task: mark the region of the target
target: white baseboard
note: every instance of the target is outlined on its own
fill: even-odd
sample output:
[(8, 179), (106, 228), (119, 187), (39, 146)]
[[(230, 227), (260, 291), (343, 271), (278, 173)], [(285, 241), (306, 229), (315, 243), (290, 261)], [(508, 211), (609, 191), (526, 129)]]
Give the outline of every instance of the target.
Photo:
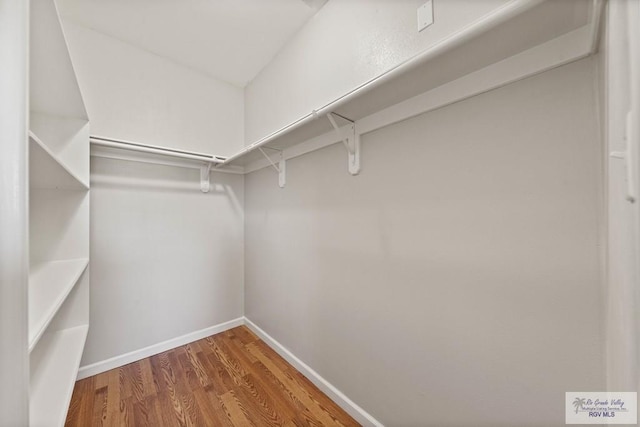
[(146, 358), (198, 340), (227, 330), (244, 324), (244, 318), (241, 317), (175, 338), (121, 355), (88, 365), (79, 368), (77, 380), (82, 379)]
[(245, 325), (282, 357), (304, 375), (324, 393), (363, 426), (374, 427), (383, 427), (385, 426), (351, 400), (343, 393), (330, 383), (281, 344), (250, 320), (245, 317), (244, 320)]

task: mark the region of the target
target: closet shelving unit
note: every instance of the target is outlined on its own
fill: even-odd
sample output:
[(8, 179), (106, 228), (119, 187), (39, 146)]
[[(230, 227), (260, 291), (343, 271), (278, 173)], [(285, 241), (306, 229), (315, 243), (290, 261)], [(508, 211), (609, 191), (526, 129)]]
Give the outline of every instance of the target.
[[(596, 50), (603, 1), (566, 2), (550, 0), (512, 0), (482, 18), (436, 42), (424, 51), (355, 88), (342, 96), (317, 108), (226, 158), (206, 154), (207, 158), (212, 157), (216, 161), (178, 158), (167, 148), (151, 146), (156, 151), (148, 153), (139, 151), (123, 154), (123, 150), (130, 150), (132, 142), (125, 144), (103, 137), (92, 139), (92, 155), (96, 156), (180, 166), (201, 168), (203, 180), (208, 177), (208, 169), (224, 172), (247, 173), (272, 165), (279, 173), (280, 186), (285, 186), (285, 160), (343, 141), (347, 148), (346, 165), (353, 175), (359, 172), (360, 136), (378, 129), (591, 55)], [(356, 160), (358, 168), (351, 165)], [(434, 25), (438, 25), (437, 15)]]
[(53, 0), (30, 0), (30, 37), (29, 194), (29, 227), (28, 342), (30, 369), (29, 392), (29, 424), (33, 426), (63, 426), (89, 328), (89, 131), (88, 118), (75, 75), (56, 5)]

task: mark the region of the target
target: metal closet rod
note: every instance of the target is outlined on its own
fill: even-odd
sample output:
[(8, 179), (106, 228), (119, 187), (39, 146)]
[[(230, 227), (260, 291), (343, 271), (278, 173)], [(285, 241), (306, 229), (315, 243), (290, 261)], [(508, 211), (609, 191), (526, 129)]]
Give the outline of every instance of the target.
[[(223, 164), (227, 164), (293, 130), (317, 118), (322, 117), (362, 94), (367, 92), (396, 77), (462, 44), (524, 12), (544, 2), (546, 0), (512, 0), (501, 7), (495, 12), (478, 20), (440, 41), (428, 49), (419, 53), (376, 77), (355, 88), (344, 95), (305, 115), (276, 131), (249, 145), (239, 152), (227, 158)], [(597, 3), (600, 0), (593, 0)]]
[(122, 149), (144, 153), (155, 154), (172, 157), (186, 159), (201, 161), (214, 164), (223, 164), (226, 158), (224, 157), (201, 153), (175, 149), (129, 141), (97, 136), (90, 136), (90, 140), (93, 145), (111, 148)]

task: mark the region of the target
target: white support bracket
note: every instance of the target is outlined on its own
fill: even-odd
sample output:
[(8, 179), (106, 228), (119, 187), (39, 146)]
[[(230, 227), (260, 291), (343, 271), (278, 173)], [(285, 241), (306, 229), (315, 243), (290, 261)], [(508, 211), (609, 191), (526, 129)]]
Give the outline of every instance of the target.
[(210, 173), (212, 165), (213, 164), (209, 163), (201, 166), (200, 171), (200, 188), (203, 193), (208, 193), (210, 190)]
[(278, 182), (280, 188), (284, 188), (286, 184), (286, 162), (282, 150), (279, 150), (264, 146), (268, 148), (279, 151), (279, 156), (280, 158), (277, 165), (273, 162), (271, 158), (267, 155), (261, 147), (258, 147), (258, 149), (268, 161), (274, 169), (278, 174)]
[[(351, 175), (357, 175), (360, 171), (360, 136), (356, 129), (356, 123), (353, 121), (336, 113), (331, 112), (326, 115), (328, 119), (346, 148), (348, 153), (348, 170)], [(335, 115), (351, 123), (345, 128), (341, 128), (335, 121), (334, 115)]]

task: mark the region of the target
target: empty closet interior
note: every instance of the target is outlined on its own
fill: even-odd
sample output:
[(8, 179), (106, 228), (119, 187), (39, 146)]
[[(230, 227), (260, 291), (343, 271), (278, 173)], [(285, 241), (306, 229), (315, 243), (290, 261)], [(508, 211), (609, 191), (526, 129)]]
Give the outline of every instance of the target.
[(33, 0), (0, 5), (0, 62), (13, 65), (0, 75), (0, 131), (7, 154), (0, 157), (0, 320), (2, 324), (0, 425), (64, 426), (74, 382), (241, 325), (247, 326), (363, 426), (459, 426), (565, 425), (566, 391), (638, 391), (639, 274), (638, 147), (640, 136), (640, 3), (636, 0), (327, 0), (175, 1)]

